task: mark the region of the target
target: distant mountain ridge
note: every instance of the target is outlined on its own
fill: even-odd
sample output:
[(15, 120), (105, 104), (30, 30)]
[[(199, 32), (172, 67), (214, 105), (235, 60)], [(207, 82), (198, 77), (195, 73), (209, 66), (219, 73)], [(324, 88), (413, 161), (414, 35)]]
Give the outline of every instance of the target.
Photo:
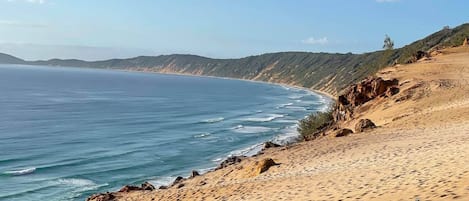
[(0, 53), (0, 63), (13, 64), (21, 64), (25, 63), (25, 61), (19, 58), (6, 54)]
[(142, 56), (126, 59), (114, 59), (99, 61), (87, 61), (72, 59), (53, 59), (45, 61), (25, 61), (6, 54), (0, 54), (0, 63), (7, 63), (37, 65), (64, 66), (100, 68), (154, 72), (226, 77), (280, 83), (298, 86), (318, 90), (335, 95), (347, 86), (375, 72), (385, 66), (395, 63), (406, 63), (418, 51), (427, 52), (437, 48), (461, 45), (464, 38), (469, 37), (469, 24), (464, 24), (452, 29), (446, 27), (422, 39), (398, 49), (387, 51), (378, 51), (360, 54), (319, 53), (299, 52), (288, 52), (270, 53), (236, 59), (215, 59), (192, 55), (179, 54), (155, 56)]

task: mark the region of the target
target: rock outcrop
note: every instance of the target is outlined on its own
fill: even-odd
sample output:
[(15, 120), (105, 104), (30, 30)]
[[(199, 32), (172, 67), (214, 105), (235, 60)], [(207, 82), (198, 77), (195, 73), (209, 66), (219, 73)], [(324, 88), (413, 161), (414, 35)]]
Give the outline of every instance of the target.
[(358, 106), (363, 104), (378, 97), (382, 97), (391, 96), (397, 94), (399, 91), (398, 85), (399, 83), (397, 79), (389, 80), (385, 80), (380, 77), (369, 77), (357, 84), (354, 84), (347, 88), (343, 94), (339, 96), (336, 105), (336, 107), (333, 113), (334, 120), (335, 122), (348, 120), (353, 118), (353, 109)]
[(361, 132), (375, 128), (376, 128), (376, 125), (369, 119), (361, 119), (357, 122), (359, 123), (356, 123), (355, 128), (355, 132)]

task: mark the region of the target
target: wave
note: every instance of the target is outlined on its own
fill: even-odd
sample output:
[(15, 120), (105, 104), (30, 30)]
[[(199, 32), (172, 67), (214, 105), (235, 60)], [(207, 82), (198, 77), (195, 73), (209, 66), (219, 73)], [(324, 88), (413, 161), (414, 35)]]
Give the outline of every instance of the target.
[(162, 186), (166, 186), (171, 184), (176, 178), (176, 177), (167, 176), (165, 177), (159, 177), (151, 179), (148, 182), (150, 183), (156, 187)]
[(283, 89), (288, 90), (292, 89), (288, 87), (283, 85), (280, 85)]
[(223, 117), (220, 117), (216, 118), (208, 119), (200, 121), (200, 123), (214, 123), (219, 122), (224, 120), (224, 119)]
[(71, 178), (61, 178), (63, 179), (59, 179), (53, 182), (56, 185), (76, 186), (94, 186), (98, 185), (96, 183), (92, 181), (87, 179)]
[(243, 121), (260, 122), (269, 122), (275, 120), (275, 119), (285, 117), (285, 115), (277, 114), (271, 114), (270, 116), (266, 117), (253, 117), (242, 119)]
[(24, 175), (31, 174), (36, 171), (36, 168), (34, 167), (30, 168), (22, 169), (18, 170), (6, 171), (3, 173), (6, 175), (19, 176)]
[(70, 190), (62, 196), (68, 200), (82, 196), (82, 193), (88, 191), (94, 191), (102, 187), (108, 186), (109, 184), (108, 183), (98, 184), (91, 180), (78, 178), (61, 178), (63, 179), (58, 179), (54, 181), (51, 181), (51, 186), (64, 187)]
[(287, 97), (290, 99), (294, 99), (294, 100), (303, 98), (305, 95), (302, 95), (298, 94), (296, 95), (291, 95)]
[(275, 136), (271, 141), (277, 144), (284, 145), (290, 144), (299, 140), (300, 135), (297, 130), (298, 126), (298, 124), (295, 124), (295, 125), (287, 127), (281, 131), (282, 134)]
[(273, 130), (275, 129), (267, 127), (259, 126), (247, 126), (239, 125), (231, 129), (238, 133), (250, 134), (253, 133), (263, 133), (268, 132)]
[(297, 106), (287, 106), (284, 108), (296, 111), (306, 111), (307, 109), (305, 107)]
[(228, 155), (228, 157), (235, 156), (252, 156), (260, 152), (263, 148), (264, 143), (258, 143), (256, 144), (255, 144), (246, 148), (233, 151)]
[(207, 133), (203, 133), (195, 135), (194, 134), (194, 138), (202, 138), (207, 137), (211, 135), (211, 133), (205, 132)]
[(281, 108), (285, 108), (286, 106), (290, 106), (294, 104), (290, 102), (288, 103), (278, 105), (277, 109)]

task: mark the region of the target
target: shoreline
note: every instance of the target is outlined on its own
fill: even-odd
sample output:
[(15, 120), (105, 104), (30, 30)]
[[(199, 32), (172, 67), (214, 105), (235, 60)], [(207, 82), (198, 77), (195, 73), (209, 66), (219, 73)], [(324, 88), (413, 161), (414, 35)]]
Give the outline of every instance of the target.
[[(300, 86), (298, 86), (290, 84), (275, 82), (270, 82), (257, 80), (238, 78), (226, 77), (222, 77), (206, 75), (200, 75), (184, 73), (168, 72), (149, 71), (130, 69), (120, 69), (106, 68), (109, 70), (114, 70), (126, 72), (132, 72), (156, 74), (169, 75), (187, 76), (196, 77), (203, 77), (220, 79), (235, 80), (251, 82), (258, 83), (270, 84), (287, 87), (288, 88), (298, 89), (308, 91), (327, 97), (332, 100), (337, 100), (337, 96), (318, 90)], [(102, 69), (100, 68), (91, 68), (94, 69)], [(140, 68), (138, 67), (131, 67), (134, 68)]]

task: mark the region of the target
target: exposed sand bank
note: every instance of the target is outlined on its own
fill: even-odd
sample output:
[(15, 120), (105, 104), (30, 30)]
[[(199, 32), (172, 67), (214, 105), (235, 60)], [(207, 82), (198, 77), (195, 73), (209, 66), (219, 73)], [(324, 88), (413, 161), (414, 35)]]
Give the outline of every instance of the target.
[[(366, 103), (358, 108), (354, 120), (343, 123), (343, 127), (353, 128), (359, 118), (370, 118), (379, 127), (373, 130), (340, 138), (329, 136), (313, 141), (298, 143), (291, 146), (267, 149), (264, 154), (244, 160), (240, 163), (184, 181), (183, 186), (162, 190), (113, 193), (117, 200), (273, 200), (417, 200), (469, 200), (469, 47), (448, 49), (429, 60), (424, 60), (414, 64), (385, 68), (377, 74), (387, 79), (396, 78), (400, 81), (400, 92), (389, 98), (379, 98)], [(281, 165), (276, 165), (259, 175), (252, 174), (253, 164), (265, 158), (271, 158)]]

